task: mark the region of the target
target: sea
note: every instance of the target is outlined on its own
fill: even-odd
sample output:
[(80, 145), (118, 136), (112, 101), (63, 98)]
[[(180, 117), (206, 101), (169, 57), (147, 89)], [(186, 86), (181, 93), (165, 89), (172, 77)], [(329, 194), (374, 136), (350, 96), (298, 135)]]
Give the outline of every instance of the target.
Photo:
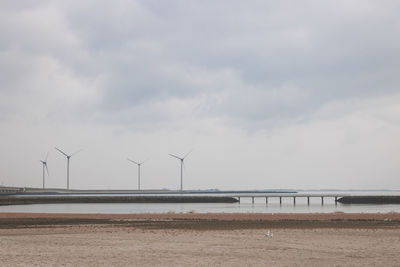
[[(63, 204), (41, 204), (0, 206), (0, 212), (48, 213), (81, 213), (104, 214), (132, 214), (155, 213), (333, 213), (337, 212), (350, 213), (400, 213), (400, 204), (347, 204), (335, 203), (334, 197), (325, 197), (322, 204), (321, 197), (311, 197), (308, 205), (306, 197), (296, 197), (296, 202), (293, 201), (293, 197), (284, 197), (281, 204), (278, 197), (269, 197), (267, 204), (265, 197), (254, 197), (254, 204), (251, 197), (241, 197), (240, 203), (85, 203)], [(320, 194), (324, 193), (328, 194), (369, 195), (400, 195), (400, 191), (393, 190), (377, 191), (359, 191), (354, 190), (350, 191), (302, 191), (298, 194)]]

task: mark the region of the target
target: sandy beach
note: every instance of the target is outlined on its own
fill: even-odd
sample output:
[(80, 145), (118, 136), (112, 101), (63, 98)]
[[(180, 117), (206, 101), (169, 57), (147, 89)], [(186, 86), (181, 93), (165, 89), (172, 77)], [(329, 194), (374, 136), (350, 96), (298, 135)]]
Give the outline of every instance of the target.
[(290, 266), (294, 265), (301, 266), (396, 266), (400, 260), (400, 214), (345, 214), (341, 213), (329, 214), (113, 214), (37, 214), (3, 213), (0, 216), (0, 260), (3, 266), (128, 266)]

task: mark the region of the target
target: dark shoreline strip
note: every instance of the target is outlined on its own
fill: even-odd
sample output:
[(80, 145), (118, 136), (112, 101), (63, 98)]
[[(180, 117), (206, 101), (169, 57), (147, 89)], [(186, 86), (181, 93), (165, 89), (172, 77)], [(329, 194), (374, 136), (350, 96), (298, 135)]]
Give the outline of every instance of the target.
[(374, 220), (271, 220), (227, 220), (193, 219), (152, 220), (151, 219), (143, 220), (124, 220), (102, 219), (80, 218), (0, 218), (0, 229), (51, 227), (62, 227), (76, 225), (96, 225), (111, 226), (130, 227), (142, 229), (171, 229), (194, 230), (225, 230), (248, 229), (283, 229), (287, 228), (294, 229), (336, 228), (363, 228), (367, 229), (396, 228), (400, 228), (400, 221), (396, 220), (392, 221)]
[(400, 204), (400, 196), (346, 196), (339, 199), (337, 201), (343, 204)]
[(41, 204), (53, 204), (76, 203), (235, 203), (239, 201), (236, 198), (228, 197), (200, 196), (62, 196), (40, 197), (34, 196), (36, 197), (0, 197), (0, 205), (18, 205)]

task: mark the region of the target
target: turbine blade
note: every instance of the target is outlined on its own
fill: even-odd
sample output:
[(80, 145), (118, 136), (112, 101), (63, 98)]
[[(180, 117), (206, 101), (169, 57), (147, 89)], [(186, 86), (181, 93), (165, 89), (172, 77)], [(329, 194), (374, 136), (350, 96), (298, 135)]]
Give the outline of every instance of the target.
[(48, 166), (47, 167), (47, 163), (46, 161), (45, 166), (46, 170), (48, 175), (49, 175)]
[(192, 149), (182, 158), (184, 159), (191, 153), (193, 152), (193, 149)]
[(67, 157), (69, 157), (66, 153), (56, 147), (54, 148), (59, 151), (59, 152), (63, 154)]
[(139, 163), (128, 158), (127, 159), (127, 160), (132, 162), (138, 165), (139, 165)]
[(49, 152), (50, 151), (48, 151), (45, 159), (46, 163), (48, 158)]
[(150, 158), (147, 158), (147, 159), (141, 162), (140, 164), (142, 164), (148, 161)]
[(167, 154), (169, 155), (176, 158), (180, 160), (181, 160), (183, 159), (177, 156), (172, 154)]
[(71, 155), (71, 157), (82, 151), (84, 149), (81, 149), (77, 151)]

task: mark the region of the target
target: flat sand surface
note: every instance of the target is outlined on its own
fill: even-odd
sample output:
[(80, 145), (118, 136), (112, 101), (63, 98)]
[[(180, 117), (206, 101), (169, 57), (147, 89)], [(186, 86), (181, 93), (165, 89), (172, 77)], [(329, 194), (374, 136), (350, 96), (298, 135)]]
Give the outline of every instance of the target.
[[(400, 214), (291, 214), (235, 214), (168, 214), (124, 215), (55, 214), (15, 214), (1, 213), (0, 219), (0, 261), (2, 266), (193, 266), (374, 266), (399, 266), (400, 258)], [(18, 220), (25, 221), (22, 225)]]

